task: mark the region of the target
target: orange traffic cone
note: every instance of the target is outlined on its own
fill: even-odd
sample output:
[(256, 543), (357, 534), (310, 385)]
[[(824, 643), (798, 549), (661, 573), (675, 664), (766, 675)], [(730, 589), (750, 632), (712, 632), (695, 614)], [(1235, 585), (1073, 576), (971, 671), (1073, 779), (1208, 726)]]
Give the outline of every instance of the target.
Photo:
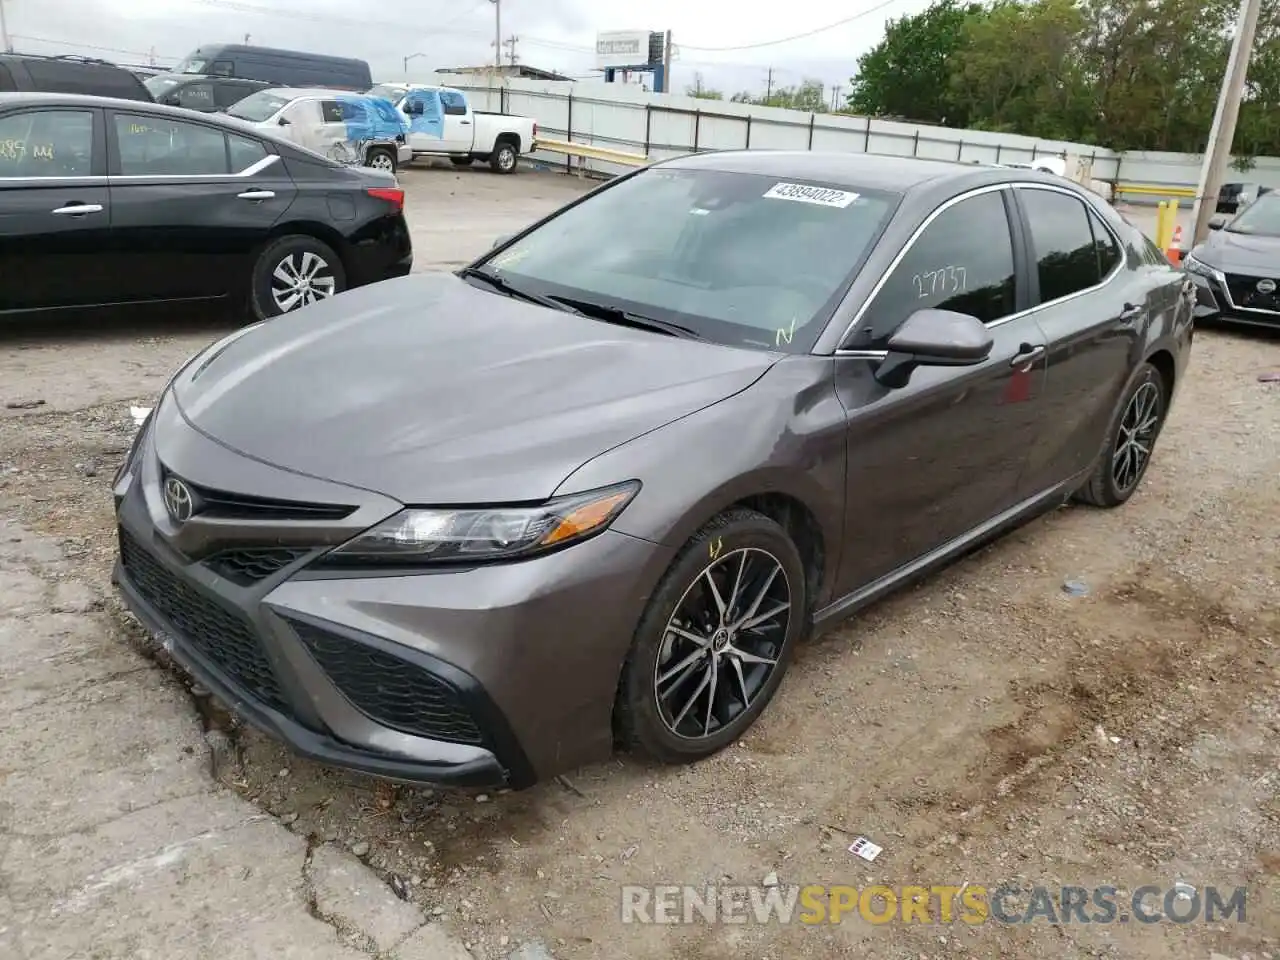
[(1167, 257), (1172, 265), (1176, 267), (1181, 265), (1182, 255), (1182, 229), (1181, 225), (1176, 225), (1174, 230), (1169, 249), (1166, 253)]

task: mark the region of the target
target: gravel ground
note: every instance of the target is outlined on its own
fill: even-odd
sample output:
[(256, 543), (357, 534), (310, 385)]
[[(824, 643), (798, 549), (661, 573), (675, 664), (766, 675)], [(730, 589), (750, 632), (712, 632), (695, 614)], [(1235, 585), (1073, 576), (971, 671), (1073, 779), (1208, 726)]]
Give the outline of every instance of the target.
[[(1197, 334), (1192, 364), (1142, 490), (1120, 511), (1063, 508), (812, 642), (799, 654), (773, 705), (742, 743), (697, 766), (663, 770), (624, 756), (525, 792), (490, 795), (395, 788), (303, 763), (253, 731), (232, 729), (240, 756), (225, 772), (226, 783), (305, 834), (347, 844), (405, 894), (461, 932), (477, 957), (505, 957), (527, 940), (560, 958), (725, 960), (729, 958), (1190, 957), (1280, 958), (1280, 738), (1280, 385), (1259, 382), (1259, 374), (1280, 369), (1280, 339), (1207, 329)], [(0, 515), (59, 538), (88, 580), (106, 583), (114, 545), (108, 480), (131, 437), (128, 404), (149, 402), (174, 367), (233, 321), (133, 319), (117, 324), (46, 324), (0, 328)], [(1247, 923), (874, 925), (852, 915), (839, 925), (622, 925), (619, 920), (620, 884), (762, 883), (772, 873), (780, 884), (1065, 885), (1247, 887)], [(568, 178), (433, 169), (406, 173), (420, 267), (457, 262), (582, 189)], [(885, 847), (878, 860), (865, 864), (844, 849), (859, 834)], [(119, 642), (143, 644), (121, 615)], [(449, 218), (473, 226), (447, 233), (434, 226)], [(1087, 583), (1087, 596), (1068, 596), (1067, 579)]]

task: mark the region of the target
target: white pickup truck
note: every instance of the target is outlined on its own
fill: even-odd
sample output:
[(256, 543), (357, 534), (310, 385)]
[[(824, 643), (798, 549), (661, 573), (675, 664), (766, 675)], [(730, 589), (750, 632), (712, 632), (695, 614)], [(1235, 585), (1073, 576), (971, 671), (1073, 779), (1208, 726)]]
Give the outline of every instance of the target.
[(519, 155), (533, 153), (537, 131), (536, 121), (528, 118), (473, 110), (464, 92), (455, 88), (417, 84), (387, 83), (375, 87), (368, 93), (391, 100), (407, 119), (410, 127), (408, 142), (415, 156), (448, 156), (456, 165), (466, 166), (477, 160), (487, 161), (495, 172), (509, 174), (517, 171)]

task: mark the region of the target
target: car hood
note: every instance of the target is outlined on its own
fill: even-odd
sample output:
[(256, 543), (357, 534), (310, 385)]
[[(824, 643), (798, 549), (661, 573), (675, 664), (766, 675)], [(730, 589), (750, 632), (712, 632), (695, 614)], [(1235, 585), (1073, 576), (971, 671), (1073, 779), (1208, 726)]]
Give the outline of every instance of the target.
[(1224, 272), (1280, 277), (1280, 237), (1258, 236), (1221, 230), (1212, 232), (1204, 243), (1193, 250), (1192, 255), (1205, 264)]
[(480, 290), (450, 274), (426, 274), (378, 283), (267, 322), (218, 343), (174, 381), (173, 393), (185, 418), (196, 429), (234, 451), (297, 472), (382, 493), (409, 504), (512, 502), (548, 498), (571, 472), (602, 452), (735, 394), (753, 384), (781, 355), (716, 345), (606, 324)]

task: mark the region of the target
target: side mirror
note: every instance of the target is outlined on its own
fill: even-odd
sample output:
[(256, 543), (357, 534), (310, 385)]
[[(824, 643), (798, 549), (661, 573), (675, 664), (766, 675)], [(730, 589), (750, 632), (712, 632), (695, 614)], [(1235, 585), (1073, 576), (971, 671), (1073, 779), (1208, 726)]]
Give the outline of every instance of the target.
[(406, 102), (405, 109), (406, 114), (410, 116), (420, 116), (424, 114), (424, 104), (420, 101)]
[(1222, 230), (1225, 226), (1227, 222), (1227, 217), (1220, 215), (1216, 215), (1211, 217), (1208, 223), (1208, 228), (1211, 230)]
[(280, 117), (278, 121), (278, 126), (289, 126), (291, 123), (291, 121), (284, 117)]
[(994, 341), (989, 331), (981, 321), (971, 315), (945, 310), (923, 309), (911, 314), (889, 341), (887, 355), (875, 373), (877, 381), (891, 389), (906, 386), (914, 369), (919, 366), (967, 366), (979, 364), (989, 357)]
[(513, 238), (514, 234), (506, 234), (508, 235), (503, 235), (495, 239), (491, 246), (491, 250), (499, 248), (508, 242)]

